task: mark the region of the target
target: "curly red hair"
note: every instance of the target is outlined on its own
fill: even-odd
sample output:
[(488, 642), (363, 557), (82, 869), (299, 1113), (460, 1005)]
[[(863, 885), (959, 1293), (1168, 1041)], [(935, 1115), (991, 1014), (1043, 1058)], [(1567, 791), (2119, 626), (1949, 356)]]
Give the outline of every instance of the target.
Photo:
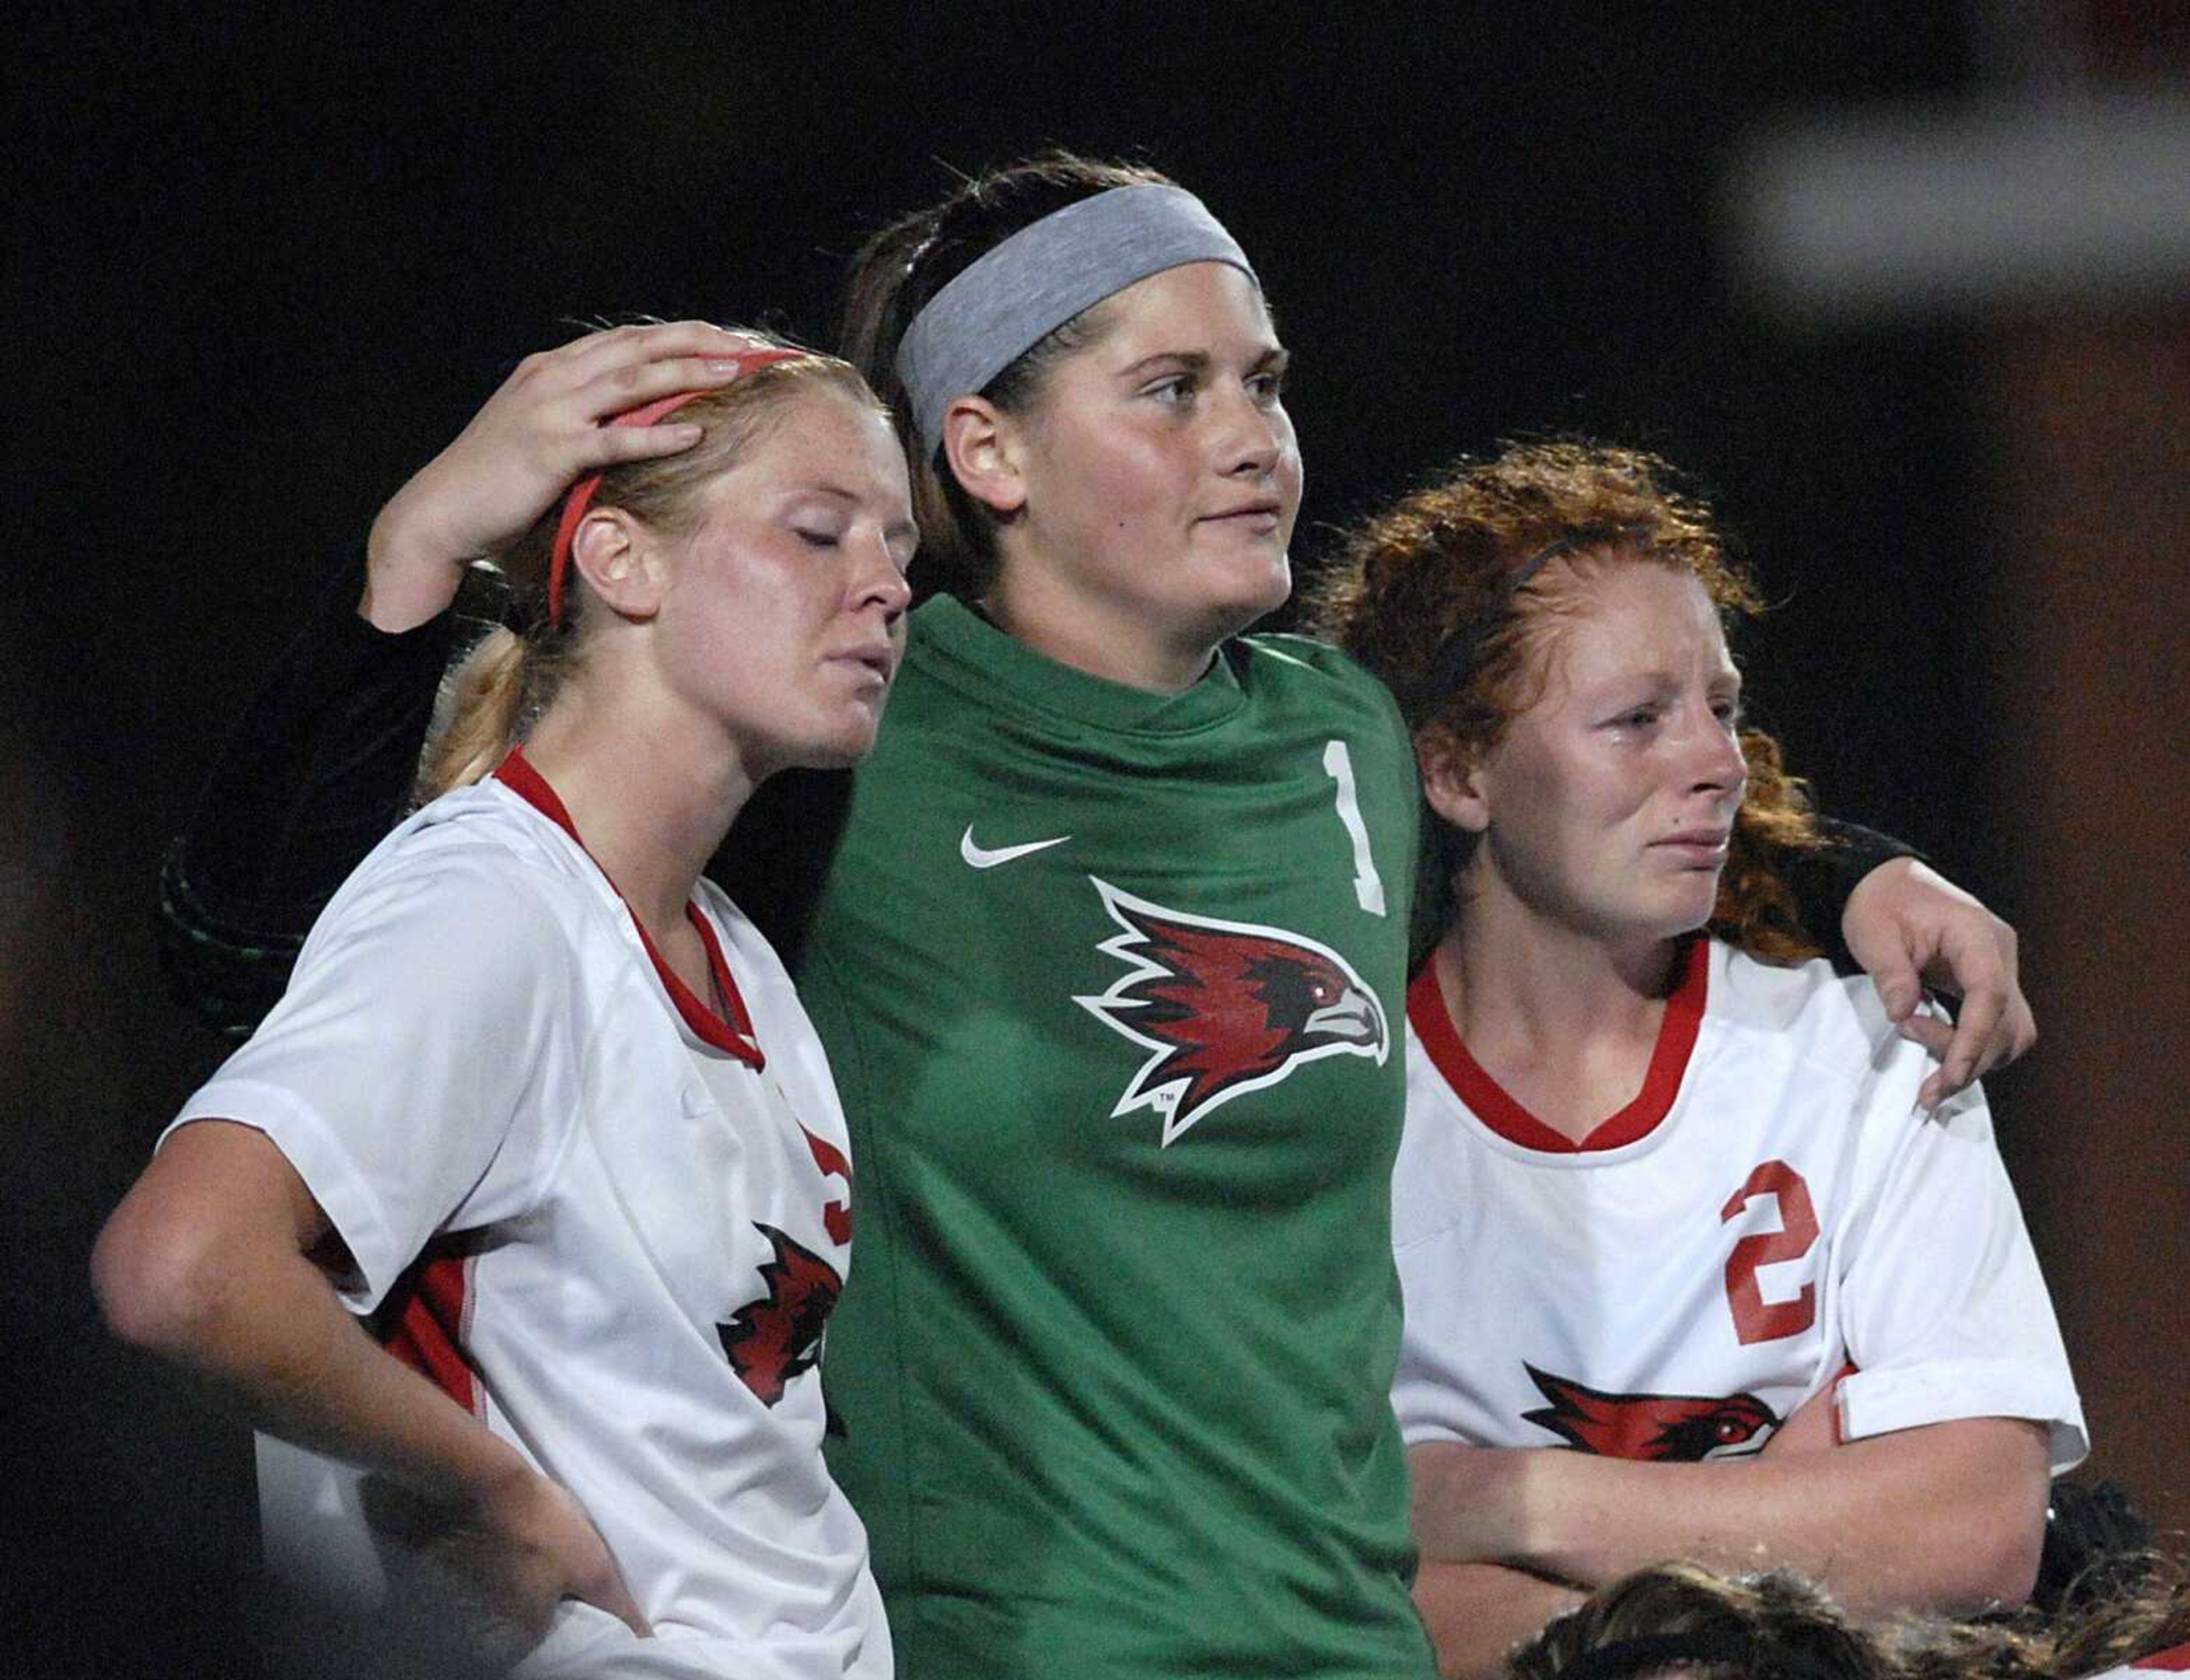
[[(1646, 452), (1579, 440), (1506, 445), (1493, 460), (1460, 465), (1355, 528), (1310, 598), (1311, 626), (1362, 662), (1392, 688), (1415, 739), (1476, 757), (1495, 746), (1510, 720), (1539, 699), (1548, 675), (1543, 647), (1580, 602), (1573, 592), (1518, 575), (1553, 544), (1574, 569), (1616, 564), (1660, 564), (1694, 576), (1725, 619), (1760, 613), (1763, 604), (1748, 575), (1730, 559), (1708, 508), (1675, 488), (1669, 464)], [(1753, 954), (1773, 961), (1801, 961), (1823, 949), (1801, 927), (1792, 892), (1772, 866), (1773, 855), (1823, 845), (1803, 783), (1786, 772), (1779, 744), (1761, 730), (1744, 729), (1740, 741), (1750, 773), (1711, 930)], [(1453, 879), (1470, 853), (1471, 837), (1433, 817), (1417, 932), (1423, 943), (1441, 934), (1455, 912)]]

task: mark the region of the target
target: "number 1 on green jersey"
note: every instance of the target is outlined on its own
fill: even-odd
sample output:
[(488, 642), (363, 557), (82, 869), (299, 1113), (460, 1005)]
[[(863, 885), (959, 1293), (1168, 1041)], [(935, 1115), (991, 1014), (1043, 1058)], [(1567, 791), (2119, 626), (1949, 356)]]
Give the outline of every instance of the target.
[(1336, 784), (1336, 810), (1353, 846), (1355, 874), (1353, 879), (1358, 902), (1362, 911), (1381, 917), (1387, 913), (1384, 889), (1373, 858), (1368, 834), (1362, 819), (1349, 751), (1346, 741), (1335, 738), (1327, 741), (1323, 758), (1323, 767)]

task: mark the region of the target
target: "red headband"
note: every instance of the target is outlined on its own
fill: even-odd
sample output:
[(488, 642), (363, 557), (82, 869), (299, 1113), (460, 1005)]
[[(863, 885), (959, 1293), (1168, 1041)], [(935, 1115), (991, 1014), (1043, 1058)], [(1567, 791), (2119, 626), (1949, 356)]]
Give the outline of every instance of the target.
[[(550, 625), (561, 623), (565, 578), (575, 532), (600, 487), (602, 475), (598, 471), (576, 482), (567, 494), (553, 544), (548, 576), (547, 603)], [(613, 426), (650, 427), (691, 401), (723, 388), (719, 386), (673, 394), (610, 417), (604, 424)], [(765, 347), (741, 352), (731, 360), (737, 365), (731, 381), (772, 364), (808, 356), (810, 352), (791, 348)]]

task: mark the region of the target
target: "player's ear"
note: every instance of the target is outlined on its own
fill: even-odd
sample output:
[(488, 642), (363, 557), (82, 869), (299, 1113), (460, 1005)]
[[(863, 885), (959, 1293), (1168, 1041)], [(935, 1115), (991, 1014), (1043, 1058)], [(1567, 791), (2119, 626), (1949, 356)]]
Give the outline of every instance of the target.
[(942, 447), (948, 469), (968, 494), (1001, 517), (1010, 518), (1025, 504), (1027, 493), (1022, 466), (1024, 440), (1018, 422), (983, 397), (969, 395), (955, 399), (945, 410), (942, 423)]
[(571, 564), (582, 573), (595, 594), (621, 617), (637, 622), (652, 619), (660, 609), (665, 561), (658, 536), (621, 508), (598, 506), (588, 510), (572, 536)]
[(1482, 833), (1489, 826), (1489, 808), (1484, 786), (1485, 779), (1479, 752), (1457, 741), (1449, 731), (1433, 724), (1416, 733), (1416, 746), (1426, 800), (1437, 814), (1456, 827), (1471, 833)]

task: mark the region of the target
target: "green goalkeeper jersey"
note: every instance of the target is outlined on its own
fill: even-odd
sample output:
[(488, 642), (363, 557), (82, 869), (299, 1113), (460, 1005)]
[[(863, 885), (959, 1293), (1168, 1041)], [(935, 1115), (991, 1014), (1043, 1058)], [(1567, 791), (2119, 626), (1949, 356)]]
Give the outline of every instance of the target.
[(1290, 636), (1240, 638), (1183, 695), (1130, 690), (1057, 665), (943, 597), (921, 608), (877, 752), (857, 775), (849, 818), (806, 945), (799, 989), (826, 1042), (852, 1127), (857, 1260), (827, 1340), (825, 1385), (839, 1423), (831, 1462), (867, 1523), (906, 1680), (1288, 1675), (1420, 1679), (1433, 1665), (1406, 1588), (1412, 1565), (1403, 1451), (1387, 1399), (1400, 1329), (1389, 1235), (1390, 1174), (1402, 1122), (1406, 927), (1419, 827), (1414, 761), (1389, 696), (1340, 653)]

